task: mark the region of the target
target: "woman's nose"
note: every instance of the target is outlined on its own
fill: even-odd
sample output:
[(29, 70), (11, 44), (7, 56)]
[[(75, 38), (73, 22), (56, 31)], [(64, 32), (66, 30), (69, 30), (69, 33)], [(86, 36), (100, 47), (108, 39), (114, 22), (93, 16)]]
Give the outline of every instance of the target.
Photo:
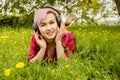
[(50, 30), (52, 27), (49, 23), (47, 26), (47, 30)]

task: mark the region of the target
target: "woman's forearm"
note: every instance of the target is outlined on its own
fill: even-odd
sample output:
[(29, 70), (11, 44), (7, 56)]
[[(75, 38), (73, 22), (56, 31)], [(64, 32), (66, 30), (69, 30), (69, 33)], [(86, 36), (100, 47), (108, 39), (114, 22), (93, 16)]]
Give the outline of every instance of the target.
[(57, 55), (57, 59), (62, 58), (64, 58), (65, 60), (66, 56), (64, 52), (64, 47), (62, 45), (61, 40), (60, 42), (56, 42), (56, 49)]
[(42, 61), (43, 60), (46, 49), (40, 49), (40, 50), (36, 56), (29, 61), (31, 62), (35, 62), (37, 60), (38, 61)]

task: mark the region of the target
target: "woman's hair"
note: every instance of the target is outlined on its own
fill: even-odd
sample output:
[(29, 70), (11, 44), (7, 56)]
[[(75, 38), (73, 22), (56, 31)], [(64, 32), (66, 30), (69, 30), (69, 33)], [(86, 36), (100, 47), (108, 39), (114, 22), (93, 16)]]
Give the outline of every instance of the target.
[(34, 17), (34, 19), (33, 24), (37, 27), (38, 27), (42, 20), (42, 18), (43, 20), (48, 13), (53, 13), (57, 18), (56, 17), (57, 22), (61, 19), (57, 19), (60, 18), (60, 14), (56, 9), (49, 7), (45, 7), (43, 8), (39, 8), (41, 9), (36, 10)]

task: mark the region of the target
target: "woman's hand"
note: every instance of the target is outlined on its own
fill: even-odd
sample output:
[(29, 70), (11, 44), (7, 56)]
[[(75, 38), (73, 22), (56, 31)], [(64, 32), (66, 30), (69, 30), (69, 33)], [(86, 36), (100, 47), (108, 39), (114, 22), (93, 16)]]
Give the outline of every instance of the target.
[(36, 32), (35, 34), (34, 32), (36, 42), (40, 47), (41, 48), (45, 48), (46, 50), (46, 42), (43, 37)]
[(37, 60), (40, 61), (42, 61), (43, 60), (46, 49), (46, 43), (44, 39), (41, 35), (37, 34), (39, 33), (38, 32), (34, 33), (34, 34), (36, 42), (40, 47), (41, 48), (35, 57), (34, 57), (29, 61), (33, 63)]
[(58, 28), (58, 32), (56, 36), (55, 40), (56, 44), (57, 42), (61, 42), (63, 31), (64, 33), (65, 28), (65, 24), (63, 23), (62, 22), (60, 28)]
[(62, 45), (62, 41), (61, 41), (63, 33), (65, 29), (65, 27), (64, 23), (61, 23), (61, 25), (60, 30), (58, 27), (58, 32), (55, 39), (56, 45), (57, 58), (57, 59), (61, 58), (65, 59), (66, 57), (65, 53), (64, 52), (64, 47)]

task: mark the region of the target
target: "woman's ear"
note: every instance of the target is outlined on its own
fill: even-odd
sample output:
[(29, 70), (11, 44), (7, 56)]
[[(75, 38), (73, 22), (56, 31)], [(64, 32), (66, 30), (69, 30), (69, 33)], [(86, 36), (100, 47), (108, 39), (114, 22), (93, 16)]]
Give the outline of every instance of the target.
[(40, 34), (41, 34), (38, 27), (37, 25), (36, 27), (33, 23), (33, 27), (34, 31), (39, 33)]

